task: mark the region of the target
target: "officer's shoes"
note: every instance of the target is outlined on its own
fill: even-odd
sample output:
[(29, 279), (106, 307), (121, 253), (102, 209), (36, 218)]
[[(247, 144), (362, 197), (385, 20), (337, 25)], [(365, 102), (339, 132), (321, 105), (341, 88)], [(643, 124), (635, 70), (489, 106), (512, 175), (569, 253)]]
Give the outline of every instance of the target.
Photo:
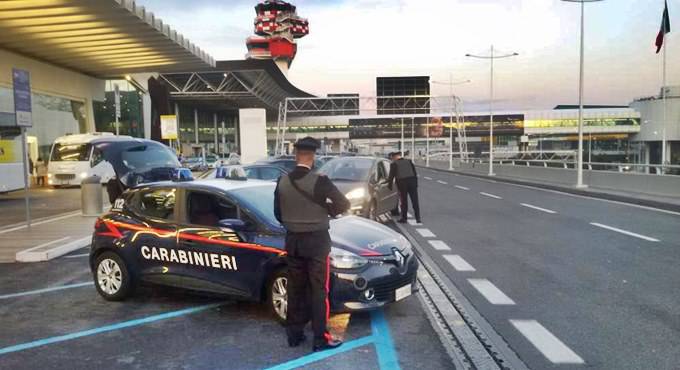
[(300, 335), (295, 337), (288, 337), (288, 343), (289, 347), (297, 347), (306, 340), (306, 336), (303, 334)]
[(324, 342), (320, 343), (315, 343), (313, 347), (313, 351), (315, 352), (320, 351), (337, 348), (343, 344), (343, 342), (339, 340), (333, 339), (329, 339)]

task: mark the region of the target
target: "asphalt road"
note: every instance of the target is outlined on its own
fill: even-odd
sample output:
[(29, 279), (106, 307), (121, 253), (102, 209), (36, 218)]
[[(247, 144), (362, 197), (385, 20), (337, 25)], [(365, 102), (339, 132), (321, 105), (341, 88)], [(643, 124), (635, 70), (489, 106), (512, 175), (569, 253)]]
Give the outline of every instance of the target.
[[(73, 211), (79, 210), (81, 202), (80, 200), (81, 194), (79, 187), (75, 188), (62, 188), (58, 189), (48, 188), (34, 188), (30, 190), (30, 205), (31, 217), (34, 219), (42, 218)], [(0, 195), (0, 227), (12, 225), (25, 222), (25, 200), (23, 190)], [(107, 197), (103, 199), (108, 203)]]
[(423, 226), (409, 226), (410, 231), (477, 309), (530, 368), (663, 369), (680, 369), (680, 215), (649, 209), (430, 170), (421, 169), (419, 181)]
[(451, 361), (423, 311), (417, 296), (413, 295), (378, 312), (332, 315), (330, 325), (332, 333), (346, 341), (339, 352), (327, 351), (311, 356), (311, 341), (295, 349), (288, 348), (283, 327), (273, 320), (262, 305), (191, 294), (186, 292), (156, 287), (141, 287), (134, 297), (123, 302), (107, 302), (96, 293), (87, 264), (87, 248), (48, 262), (27, 264), (0, 264), (0, 369), (280, 369), (294, 368), (315, 369), (451, 369)]

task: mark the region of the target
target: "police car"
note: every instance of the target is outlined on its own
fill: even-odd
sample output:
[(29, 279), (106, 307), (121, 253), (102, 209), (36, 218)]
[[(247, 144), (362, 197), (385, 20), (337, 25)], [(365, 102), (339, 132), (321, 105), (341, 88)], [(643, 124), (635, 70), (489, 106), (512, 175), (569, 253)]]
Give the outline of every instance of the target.
[[(97, 292), (106, 300), (119, 301), (131, 295), (138, 283), (145, 282), (227, 295), (234, 298), (266, 303), (278, 320), (285, 320), (287, 304), (287, 280), (284, 244), (285, 231), (275, 218), (273, 208), (275, 183), (257, 180), (206, 179), (195, 181), (154, 183), (129, 189), (118, 198), (109, 212), (96, 221), (90, 256), (90, 264)], [(379, 223), (354, 216), (345, 216), (331, 221), (332, 250), (330, 256), (330, 303), (332, 312), (347, 312), (374, 309), (409, 296), (414, 291), (418, 262), (409, 242), (400, 234)]]

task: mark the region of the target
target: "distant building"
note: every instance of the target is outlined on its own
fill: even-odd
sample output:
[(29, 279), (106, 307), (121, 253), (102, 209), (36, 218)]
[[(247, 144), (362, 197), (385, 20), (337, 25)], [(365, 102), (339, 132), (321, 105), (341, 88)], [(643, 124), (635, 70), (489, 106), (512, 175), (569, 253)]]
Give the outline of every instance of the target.
[[(406, 77), (377, 77), (376, 81), (377, 101), (377, 114), (382, 115), (407, 114), (430, 114), (430, 98), (413, 96), (430, 96), (430, 76), (408, 76)], [(388, 97), (400, 97), (398, 98), (386, 98)]]
[(662, 141), (665, 127), (666, 140), (667, 160), (670, 164), (676, 165), (680, 165), (680, 86), (667, 86), (666, 91), (667, 106), (665, 123), (664, 118), (663, 93), (660, 91), (659, 95), (636, 99), (629, 106), (641, 114), (641, 123), (640, 132), (631, 139), (640, 144), (642, 153), (641, 156), (641, 163), (648, 164), (661, 164), (662, 148)]

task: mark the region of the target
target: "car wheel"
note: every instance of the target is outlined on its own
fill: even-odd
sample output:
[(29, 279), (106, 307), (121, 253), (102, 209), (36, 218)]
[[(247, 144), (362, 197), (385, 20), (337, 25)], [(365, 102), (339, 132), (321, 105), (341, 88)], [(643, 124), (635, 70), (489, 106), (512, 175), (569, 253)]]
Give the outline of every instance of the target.
[(288, 293), (287, 289), (288, 277), (286, 272), (283, 268), (275, 272), (269, 281), (267, 298), (269, 307), (276, 320), (282, 323), (286, 321), (288, 302)]
[(99, 294), (105, 299), (111, 301), (118, 301), (123, 300), (129, 296), (133, 290), (133, 285), (131, 277), (124, 262), (120, 256), (112, 252), (105, 252), (97, 257), (94, 272), (95, 286)]

